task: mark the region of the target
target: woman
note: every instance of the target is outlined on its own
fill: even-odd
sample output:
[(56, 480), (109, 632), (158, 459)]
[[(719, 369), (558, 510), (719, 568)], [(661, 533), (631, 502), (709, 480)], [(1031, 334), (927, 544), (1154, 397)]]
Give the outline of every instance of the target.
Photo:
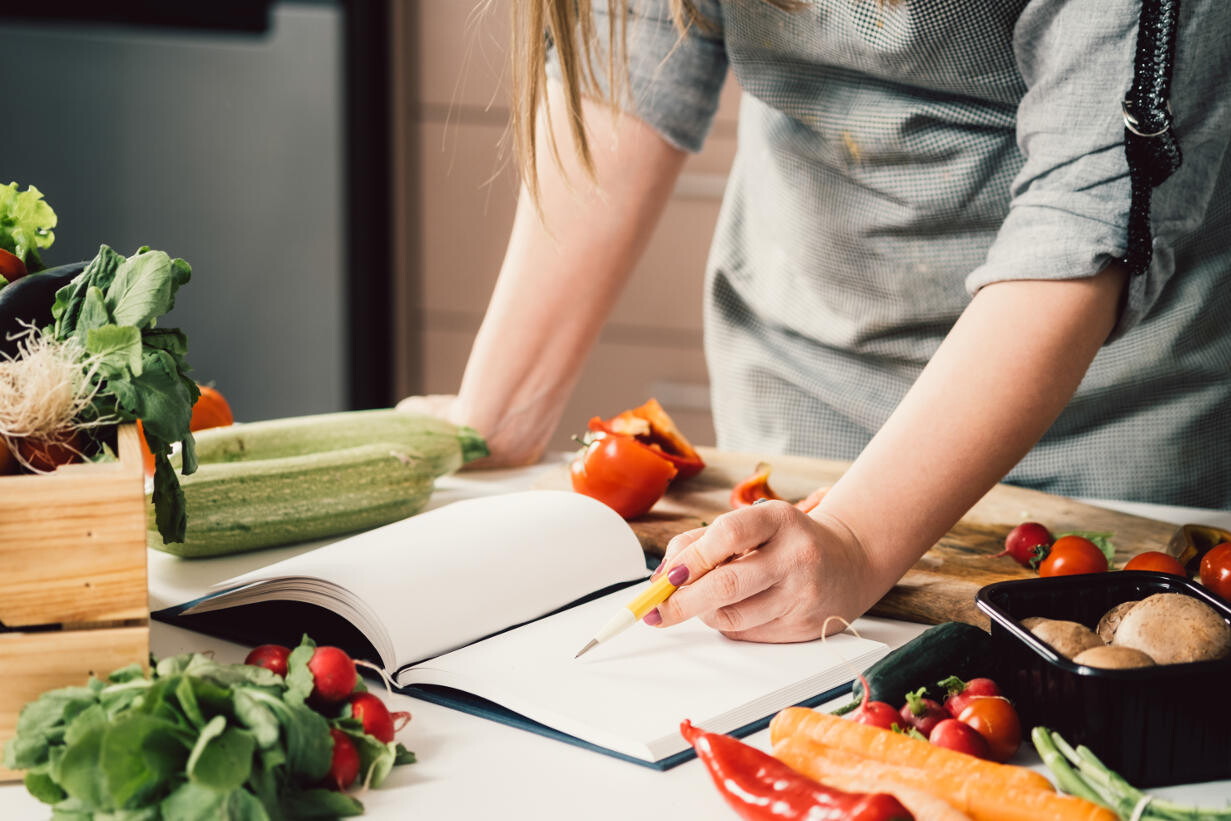
[[(1224, 433), (1231, 405), (1231, 288), (1216, 287), (1231, 267), (1231, 170), (1225, 162), (1231, 106), (1223, 81), (1231, 67), (1231, 6), (1216, 0), (1184, 0), (1170, 97), (1185, 163), (1152, 197), (1153, 260), (1145, 273), (1130, 278), (1123, 264), (1130, 191), (1120, 103), (1131, 81), (1139, 4), (1128, 0), (885, 0), (691, 0), (556, 0), (515, 0), (515, 124), (526, 182), (501, 275), (450, 415), (481, 430), (505, 464), (538, 459), (598, 329), (661, 211), (685, 156), (701, 146), (729, 65), (743, 90), (738, 149), (707, 270), (706, 345), (719, 447), (853, 459), (853, 466), (810, 515), (776, 502), (734, 512), (673, 540), (665, 563), (691, 581), (645, 620), (665, 626), (695, 616), (736, 639), (789, 642), (817, 637), (830, 614), (851, 619), (868, 609), (985, 491), (1002, 478), (1054, 492), (1212, 506), (1231, 505), (1231, 437)], [(544, 30), (556, 48), (545, 58)]]

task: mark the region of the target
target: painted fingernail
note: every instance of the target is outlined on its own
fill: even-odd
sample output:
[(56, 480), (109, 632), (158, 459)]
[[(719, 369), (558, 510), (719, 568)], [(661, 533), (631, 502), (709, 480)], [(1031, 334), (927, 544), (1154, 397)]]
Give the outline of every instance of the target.
[(646, 614), (643, 618), (644, 623), (650, 626), (658, 626), (662, 621), (662, 616), (658, 609), (654, 608)]
[(685, 565), (680, 565), (673, 568), (668, 574), (668, 580), (673, 586), (678, 586), (686, 582), (689, 577), (689, 569)]
[(654, 570), (651, 576), (651, 580), (657, 579), (658, 576), (662, 573), (665, 563), (665, 559), (658, 564), (658, 566)]

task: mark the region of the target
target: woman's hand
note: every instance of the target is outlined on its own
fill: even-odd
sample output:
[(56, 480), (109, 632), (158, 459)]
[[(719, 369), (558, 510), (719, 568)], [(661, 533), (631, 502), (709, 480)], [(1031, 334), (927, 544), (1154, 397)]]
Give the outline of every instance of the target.
[(819, 510), (807, 515), (785, 501), (766, 502), (725, 513), (707, 527), (686, 532), (672, 539), (659, 572), (688, 575), (679, 590), (645, 618), (650, 625), (671, 626), (694, 616), (732, 639), (781, 643), (810, 640), (845, 627), (836, 618), (825, 624), (830, 615), (853, 621), (884, 594), (872, 571), (866, 552), (855, 535), (836, 518)]

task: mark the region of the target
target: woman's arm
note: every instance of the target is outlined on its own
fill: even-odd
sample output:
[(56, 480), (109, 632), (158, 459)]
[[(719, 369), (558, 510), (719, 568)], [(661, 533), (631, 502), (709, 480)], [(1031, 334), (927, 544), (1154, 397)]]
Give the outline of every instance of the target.
[[(897, 409), (819, 506), (807, 517), (786, 503), (759, 505), (722, 515), (702, 533), (693, 532), (674, 543), (666, 567), (687, 566), (694, 583), (685, 586), (660, 607), (661, 624), (669, 625), (695, 615), (733, 637), (764, 641), (794, 641), (820, 636), (827, 615), (852, 619), (866, 610), (1035, 444), (1063, 409), (1116, 320), (1126, 276), (1118, 263), (1089, 279), (1004, 281), (980, 289)], [(756, 546), (756, 550), (718, 568), (719, 563)]]
[(493, 455), (483, 465), (530, 463), (538, 459), (556, 427), (565, 404), (598, 333), (658, 221), (686, 156), (636, 117), (625, 113), (613, 118), (611, 111), (591, 101), (585, 103), (595, 164), (596, 184), (589, 182), (572, 152), (563, 114), (564, 98), (558, 83), (551, 82), (548, 93), (563, 170), (554, 162), (544, 117), (538, 131), (542, 221), (523, 188), (500, 276), (470, 355), (459, 393), (448, 414), (454, 421), (471, 425), (486, 436)]

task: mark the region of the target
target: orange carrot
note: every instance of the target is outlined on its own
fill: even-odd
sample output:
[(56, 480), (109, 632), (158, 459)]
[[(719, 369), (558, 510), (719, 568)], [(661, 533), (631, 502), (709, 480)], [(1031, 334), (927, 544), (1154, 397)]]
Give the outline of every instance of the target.
[(930, 773), (948, 773), (962, 780), (977, 776), (1009, 788), (1054, 792), (1052, 785), (1043, 775), (1025, 768), (986, 761), (898, 733), (805, 708), (793, 707), (780, 711), (771, 722), (771, 739), (774, 744), (787, 737), (801, 736), (817, 743), (847, 751), (869, 759), (924, 770)]
[(1004, 782), (937, 767), (925, 770), (878, 761), (817, 743), (798, 733), (775, 744), (774, 755), (793, 769), (823, 783), (831, 776), (854, 772), (881, 785), (881, 789), (896, 795), (895, 787), (924, 790), (978, 821), (1118, 821), (1115, 813), (1083, 799), (1028, 787), (1011, 786)]

